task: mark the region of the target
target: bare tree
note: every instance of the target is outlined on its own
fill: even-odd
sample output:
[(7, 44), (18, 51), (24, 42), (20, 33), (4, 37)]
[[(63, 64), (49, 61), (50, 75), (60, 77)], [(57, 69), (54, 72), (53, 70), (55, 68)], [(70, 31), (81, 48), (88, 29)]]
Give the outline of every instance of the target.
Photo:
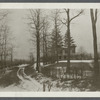
[(4, 64), (6, 68), (7, 64), (7, 62), (6, 64), (7, 60), (7, 56), (9, 56), (9, 52), (10, 38), (10, 30), (9, 25), (8, 27), (5, 23), (4, 25), (3, 30), (3, 44), (4, 42), (3, 46), (4, 50), (3, 48), (4, 56)]
[(9, 11), (7, 10), (0, 10), (0, 21), (4, 20), (6, 17), (7, 19), (7, 17), (9, 13)]
[[(4, 25), (3, 25), (7, 17), (9, 12), (6, 10), (0, 10), (0, 53), (1, 59), (1, 63), (3, 62), (4, 48), (4, 40), (3, 42), (4, 38)], [(3, 64), (1, 64), (1, 65), (2, 65)]]
[(40, 36), (41, 30), (43, 26), (42, 15), (41, 17), (42, 11), (39, 9), (34, 9), (36, 10), (31, 9), (30, 12), (30, 17), (29, 15), (30, 23), (30, 27), (34, 30), (33, 33), (35, 36), (36, 40), (37, 50), (36, 49), (37, 53), (37, 65), (36, 69), (39, 73), (40, 71)]
[(2, 64), (1, 65), (6, 67), (7, 65), (7, 59), (8, 61), (7, 56), (9, 59), (10, 54), (11, 55), (10, 51), (11, 53), (11, 48), (10, 50), (11, 46), (10, 48), (11, 42), (11, 38), (12, 34), (11, 36), (10, 32), (11, 34), (9, 26), (4, 23), (2, 23), (1, 27), (0, 25), (1, 30), (0, 28), (1, 32), (0, 30), (0, 50), (1, 62)]
[(14, 52), (14, 45), (12, 43), (11, 46), (9, 48), (9, 54), (11, 62), (11, 67), (13, 64)]
[[(53, 21), (54, 25), (53, 32), (54, 40), (52, 40), (56, 42), (54, 43), (55, 47), (55, 51), (54, 52), (56, 53), (54, 53), (56, 56), (56, 60), (58, 64), (58, 50), (59, 48), (58, 47), (63, 44), (61, 44), (62, 39), (61, 41), (60, 28), (60, 22), (59, 24), (60, 16), (60, 10), (56, 9), (53, 13), (54, 17), (53, 15)], [(60, 36), (60, 41), (59, 39)]]
[(76, 18), (80, 16), (83, 12), (83, 10), (81, 10), (75, 15), (71, 17), (70, 15), (71, 11), (70, 9), (64, 9), (64, 10), (66, 14), (66, 18), (62, 21), (61, 22), (65, 25), (67, 29), (68, 39), (68, 55), (67, 59), (68, 57), (67, 62), (67, 67), (66, 72), (69, 72), (70, 74), (70, 32), (71, 22)]
[(0, 29), (0, 54), (1, 60), (1, 64), (2, 66), (3, 58), (3, 36), (2, 29), (3, 31), (3, 26), (1, 24)]
[(97, 16), (98, 12), (97, 9), (92, 10), (94, 9), (90, 9), (90, 14), (92, 25), (93, 36), (93, 40), (94, 54), (94, 79), (96, 83), (97, 83), (97, 82), (99, 78), (99, 67), (98, 56), (97, 43), (97, 34), (96, 30)]
[(43, 64), (47, 64), (48, 58), (48, 44), (49, 46), (48, 39), (49, 35), (48, 32), (49, 34), (48, 30), (49, 26), (49, 21), (48, 23), (47, 18), (44, 18), (43, 21), (43, 27), (41, 33), (42, 31), (42, 40), (43, 54)]

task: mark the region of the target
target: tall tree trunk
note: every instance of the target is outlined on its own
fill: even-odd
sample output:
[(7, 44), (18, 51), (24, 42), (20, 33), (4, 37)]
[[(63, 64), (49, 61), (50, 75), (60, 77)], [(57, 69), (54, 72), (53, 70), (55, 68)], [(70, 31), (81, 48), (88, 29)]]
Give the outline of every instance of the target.
[[(58, 49), (57, 40), (56, 42), (56, 60), (58, 64)], [(56, 35), (57, 35), (57, 34), (56, 33)]]
[[(48, 57), (48, 53), (47, 42), (45, 44), (45, 50), (46, 48), (45, 52), (46, 50), (46, 55), (45, 55), (47, 59)], [(46, 65), (48, 62), (48, 58), (46, 61)], [(46, 37), (45, 36), (45, 38), (46, 38)], [(46, 39), (46, 41), (47, 41), (47, 40)]]
[(36, 28), (37, 36), (37, 68), (36, 68), (39, 73), (40, 71), (40, 28), (39, 30), (40, 26), (40, 13), (38, 11), (37, 18), (37, 27), (36, 25), (37, 29)]
[(45, 41), (44, 43), (45, 39), (44, 32), (43, 30), (43, 65), (45, 65)]
[(72, 17), (70, 17), (70, 9), (64, 9), (66, 13), (67, 16), (66, 21), (62, 22), (64, 21), (61, 22), (65, 25), (66, 25), (67, 29), (68, 39), (68, 47), (67, 60), (67, 64), (66, 73), (69, 72), (70, 74), (70, 40), (71, 42), (70, 35), (70, 25), (73, 20), (78, 17), (83, 13), (83, 10), (82, 10)]
[(40, 65), (40, 43), (39, 32), (36, 33), (38, 33), (37, 36), (37, 66), (36, 70), (39, 72), (41, 71), (39, 70), (40, 68), (39, 69)]
[(1, 54), (1, 66), (3, 66), (3, 62), (2, 53)]
[(5, 36), (5, 45), (4, 56), (4, 63), (6, 68), (6, 62), (7, 54), (7, 50), (6, 43), (7, 45), (6, 40), (6, 33)]
[(67, 46), (68, 50), (67, 61), (67, 67), (66, 72), (70, 73), (70, 15), (69, 17), (70, 10), (68, 9), (67, 15), (68, 21), (67, 28), (68, 40), (68, 48)]
[(57, 23), (57, 18), (55, 18), (55, 26), (56, 38), (56, 60), (58, 64), (58, 36)]
[[(90, 9), (90, 14), (91, 14), (92, 30), (93, 31), (93, 49), (94, 49), (94, 81), (97, 82), (98, 79), (99, 77), (99, 62), (98, 62), (98, 51), (97, 51), (97, 35), (96, 35), (97, 33), (96, 33), (96, 21), (97, 21), (97, 18), (96, 17), (98, 16), (96, 15), (94, 19), (94, 13), (93, 13), (93, 9)], [(98, 14), (95, 12), (95, 14)], [(95, 10), (95, 11), (97, 11)]]
[(13, 48), (11, 48), (11, 67), (13, 64)]

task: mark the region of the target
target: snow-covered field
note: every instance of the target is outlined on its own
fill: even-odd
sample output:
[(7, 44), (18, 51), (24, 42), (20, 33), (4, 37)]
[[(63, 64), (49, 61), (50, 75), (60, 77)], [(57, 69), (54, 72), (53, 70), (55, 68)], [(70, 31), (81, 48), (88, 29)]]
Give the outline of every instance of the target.
[[(89, 63), (93, 62), (93, 60), (70, 60), (70, 62), (76, 62), (76, 63), (80, 62)], [(58, 61), (61, 62), (67, 62), (67, 60), (61, 60), (63, 61)]]
[[(23, 65), (19, 65), (18, 68), (19, 68), (16, 74), (17, 76), (20, 80), (20, 84), (18, 85), (13, 84), (8, 86), (4, 88), (5, 87), (0, 87), (0, 90), (1, 92), (6, 91), (4, 92), (8, 91), (12, 91), (10, 92), (15, 91), (13, 92), (21, 91), (19, 92), (27, 91), (38, 92), (43, 91), (43, 84), (45, 81), (45, 91), (48, 91), (48, 87), (51, 83), (51, 90), (49, 91), (55, 91), (57, 92), (64, 91), (62, 92), (66, 91), (64, 92), (68, 91), (66, 92), (73, 91), (79, 91), (81, 90), (77, 87), (75, 87), (71, 86), (71, 84), (72, 80), (66, 81), (65, 82), (63, 81), (62, 83), (60, 79), (53, 80), (53, 79), (49, 77), (45, 77), (45, 76), (41, 74), (37, 74), (37, 78), (31, 77), (26, 75), (24, 71), (24, 70), (27, 65), (28, 64), (21, 64)], [(83, 62), (87, 62), (88, 63), (92, 62), (92, 60), (83, 60)], [(70, 62), (81, 62), (81, 60), (73, 60)], [(88, 89), (87, 89), (83, 91), (88, 91)], [(65, 62), (67, 61), (63, 61), (61, 62)], [(41, 65), (43, 64), (42, 62)]]
[[(84, 63), (89, 63), (90, 64), (94, 61), (92, 60), (70, 60), (71, 63), (79, 63), (83, 62)], [(47, 67), (48, 66), (52, 64), (43, 65), (43, 62), (41, 62), (40, 65), (43, 66)], [(59, 63), (63, 63), (64, 61), (64, 63), (68, 61), (66, 60), (63, 60), (59, 61)], [(36, 71), (36, 62), (33, 66)]]
[(20, 67), (18, 68), (22, 67), (25, 67), (29, 65), (27, 64), (22, 64), (16, 67)]
[(29, 90), (30, 91), (42, 91), (42, 87), (36, 80), (31, 78), (31, 77), (26, 75), (24, 72), (25, 66), (28, 66), (25, 64), (20, 66), (18, 72), (17, 70), (17, 75), (18, 77), (21, 81), (20, 85), (25, 89)]

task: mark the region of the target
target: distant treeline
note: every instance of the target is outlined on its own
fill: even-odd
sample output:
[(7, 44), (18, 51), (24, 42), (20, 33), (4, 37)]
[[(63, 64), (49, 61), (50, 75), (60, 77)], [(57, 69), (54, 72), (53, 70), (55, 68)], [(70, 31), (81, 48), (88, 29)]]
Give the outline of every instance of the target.
[(7, 67), (10, 68), (23, 64), (30, 64), (30, 61), (21, 59), (16, 59), (12, 62), (8, 60), (8, 62), (7, 60), (5, 65), (5, 61), (3, 61), (1, 62), (0, 60), (0, 69), (7, 68)]

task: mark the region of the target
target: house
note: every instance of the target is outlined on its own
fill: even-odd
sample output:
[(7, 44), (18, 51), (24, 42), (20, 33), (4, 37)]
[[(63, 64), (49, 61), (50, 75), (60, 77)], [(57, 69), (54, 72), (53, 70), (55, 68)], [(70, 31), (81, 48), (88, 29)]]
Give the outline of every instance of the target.
[[(58, 53), (58, 59), (61, 60), (66, 60), (68, 55), (68, 47), (62, 46), (63, 47), (59, 48)], [(72, 57), (75, 55), (76, 51), (76, 45), (73, 44), (70, 49), (71, 58)]]

